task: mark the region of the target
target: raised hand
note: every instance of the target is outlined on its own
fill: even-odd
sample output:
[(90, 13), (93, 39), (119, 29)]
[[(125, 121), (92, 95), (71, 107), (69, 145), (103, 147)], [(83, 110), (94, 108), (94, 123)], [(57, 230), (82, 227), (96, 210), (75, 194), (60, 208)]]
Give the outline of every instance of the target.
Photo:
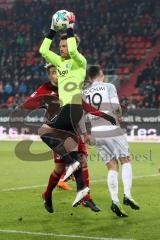
[(67, 16), (68, 21), (67, 28), (74, 28), (75, 22), (75, 16), (73, 12), (69, 12), (69, 14)]

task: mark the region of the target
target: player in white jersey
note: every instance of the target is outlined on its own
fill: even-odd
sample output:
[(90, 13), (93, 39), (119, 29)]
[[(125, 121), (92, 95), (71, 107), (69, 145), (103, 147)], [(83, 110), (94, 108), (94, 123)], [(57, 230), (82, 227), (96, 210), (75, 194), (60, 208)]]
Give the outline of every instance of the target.
[(107, 182), (112, 201), (111, 210), (116, 213), (117, 216), (122, 217), (127, 217), (127, 214), (120, 203), (118, 195), (118, 170), (119, 172), (118, 163), (118, 159), (121, 163), (122, 167), (122, 180), (123, 184), (124, 192), (123, 204), (128, 205), (133, 209), (138, 210), (140, 209), (139, 205), (134, 201), (131, 194), (132, 180), (132, 167), (130, 157), (129, 148), (127, 140), (125, 133), (121, 128), (118, 123), (121, 116), (121, 108), (118, 97), (116, 89), (114, 85), (110, 83), (104, 83), (104, 75), (102, 69), (98, 66), (91, 66), (88, 71), (89, 81), (90, 79), (91, 84), (88, 88), (83, 91), (84, 97), (86, 101), (96, 107), (101, 111), (108, 113), (113, 116), (117, 119), (117, 125), (115, 126), (111, 125), (110, 123), (105, 121), (101, 119), (96, 118), (96, 119), (91, 118), (92, 131), (92, 135), (95, 140), (95, 144), (98, 152), (107, 166), (108, 170)]

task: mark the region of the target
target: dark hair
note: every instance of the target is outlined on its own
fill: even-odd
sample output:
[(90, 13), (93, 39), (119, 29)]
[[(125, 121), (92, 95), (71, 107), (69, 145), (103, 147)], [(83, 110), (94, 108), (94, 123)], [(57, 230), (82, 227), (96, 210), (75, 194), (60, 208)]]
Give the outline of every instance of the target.
[(88, 77), (92, 79), (96, 77), (100, 72), (102, 70), (100, 66), (98, 65), (93, 65), (89, 67), (88, 70)]
[[(63, 33), (65, 34), (61, 34), (60, 39), (61, 40), (67, 40), (68, 36), (67, 37), (67, 33)], [(74, 36), (76, 40), (77, 45), (78, 47), (80, 43), (80, 39), (78, 35), (76, 34), (74, 34)]]
[(56, 69), (57, 68), (53, 65), (48, 65), (50, 66), (46, 67), (46, 70), (49, 75), (50, 69), (51, 67), (52, 69), (52, 67)]

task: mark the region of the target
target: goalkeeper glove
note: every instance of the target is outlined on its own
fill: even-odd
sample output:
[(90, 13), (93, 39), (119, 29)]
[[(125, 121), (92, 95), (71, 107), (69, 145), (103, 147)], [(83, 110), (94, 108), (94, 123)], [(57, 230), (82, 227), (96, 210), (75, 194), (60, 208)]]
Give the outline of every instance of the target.
[(75, 23), (75, 16), (73, 12), (70, 12), (67, 16), (68, 23), (66, 25), (67, 29), (70, 28), (72, 28), (73, 30)]

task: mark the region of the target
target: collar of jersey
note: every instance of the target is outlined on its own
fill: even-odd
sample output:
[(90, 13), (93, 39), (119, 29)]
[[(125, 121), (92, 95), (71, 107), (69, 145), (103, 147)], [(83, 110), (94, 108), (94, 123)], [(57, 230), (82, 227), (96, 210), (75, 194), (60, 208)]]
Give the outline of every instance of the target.
[(95, 85), (103, 83), (103, 81), (96, 81), (96, 80), (91, 84), (94, 85)]

